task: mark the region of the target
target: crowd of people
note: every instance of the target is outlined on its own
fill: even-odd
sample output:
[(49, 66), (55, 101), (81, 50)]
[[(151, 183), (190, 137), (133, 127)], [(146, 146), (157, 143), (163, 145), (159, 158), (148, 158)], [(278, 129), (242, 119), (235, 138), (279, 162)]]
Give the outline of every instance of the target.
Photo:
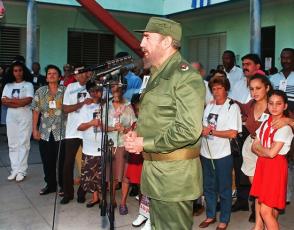
[[(206, 218), (199, 224), (199, 228), (205, 228), (217, 221), (217, 212), (221, 211), (216, 229), (227, 230), (232, 212), (249, 210), (249, 201), (252, 201), (249, 221), (255, 223), (253, 229), (279, 229), (278, 216), (290, 202), (294, 187), (294, 156), (292, 143), (294, 122), (294, 48), (286, 48), (281, 51), (280, 58), (282, 68), (280, 72), (263, 71), (261, 60), (257, 54), (250, 53), (242, 56), (242, 68), (237, 66), (234, 52), (230, 50), (224, 51), (221, 64), (207, 76), (201, 63), (195, 61), (190, 64), (183, 59), (179, 51), (181, 46), (181, 24), (165, 18), (152, 17), (144, 30), (136, 31), (143, 34), (141, 48), (144, 54), (144, 74), (141, 78), (131, 71), (124, 76), (125, 85), (113, 80), (109, 92), (99, 84), (97, 79), (93, 80), (91, 71), (71, 76), (72, 68), (69, 64), (64, 66), (65, 76), (56, 65), (48, 65), (45, 70), (46, 76), (40, 75), (40, 63), (33, 63), (31, 75), (22, 58), (16, 58), (8, 68), (5, 75), (6, 82), (1, 96), (2, 106), (2, 119), (4, 115), (3, 108), (7, 108), (6, 122), (11, 170), (8, 180), (20, 182), (24, 180), (27, 173), (31, 134), (39, 143), (39, 149), (43, 166), (45, 186), (40, 191), (40, 195), (58, 192), (61, 197), (60, 204), (67, 205), (74, 197), (74, 170), (76, 161), (80, 177), (77, 198), (78, 203), (84, 203), (87, 191), (93, 196), (86, 206), (90, 208), (100, 203), (101, 197), (101, 152), (102, 132), (107, 132), (113, 143), (112, 151), (113, 161), (113, 185), (108, 174), (106, 180), (108, 187), (113, 189), (113, 206), (118, 208), (120, 215), (128, 214), (127, 198), (130, 184), (140, 185), (139, 214), (131, 225), (138, 227), (145, 223), (144, 229), (191, 229), (193, 224), (193, 212), (199, 215), (204, 208), (201, 196), (205, 199)], [(121, 199), (117, 205), (115, 192), (121, 186)], [(106, 93), (110, 93), (109, 110), (106, 114)], [(109, 122), (108, 128), (103, 125), (106, 117)], [(233, 205), (232, 194), (236, 194), (236, 200)], [(123, 52), (116, 57), (128, 54)]]

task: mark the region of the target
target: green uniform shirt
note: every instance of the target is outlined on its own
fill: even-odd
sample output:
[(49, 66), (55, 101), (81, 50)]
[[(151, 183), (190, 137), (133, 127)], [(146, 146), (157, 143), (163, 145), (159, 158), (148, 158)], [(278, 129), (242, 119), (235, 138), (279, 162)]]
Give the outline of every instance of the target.
[[(181, 57), (180, 52), (176, 52), (157, 70), (152, 69), (152, 75), (141, 98), (140, 109), (137, 125), (137, 129), (138, 135), (144, 137), (144, 151), (152, 153), (169, 153), (178, 149), (200, 147), (200, 137), (202, 129), (202, 117), (204, 108), (205, 88), (202, 77)], [(166, 201), (177, 201), (192, 200), (198, 197), (202, 192), (202, 171), (199, 158), (198, 159), (174, 161), (144, 161), (141, 185), (142, 193), (151, 198)]]

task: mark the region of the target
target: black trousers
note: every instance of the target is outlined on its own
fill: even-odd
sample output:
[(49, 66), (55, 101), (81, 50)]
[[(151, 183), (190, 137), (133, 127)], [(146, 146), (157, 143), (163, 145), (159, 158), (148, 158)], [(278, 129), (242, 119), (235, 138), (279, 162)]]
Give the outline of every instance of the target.
[(72, 138), (70, 139), (65, 139), (65, 156), (63, 172), (63, 185), (64, 197), (69, 198), (71, 198), (70, 199), (74, 197), (73, 176), (74, 172), (73, 173), (74, 167), (76, 154), (80, 145), (82, 145), (82, 139), (76, 138)]
[(53, 190), (57, 188), (56, 170), (58, 167), (58, 183), (62, 190), (63, 186), (63, 178), (62, 173), (63, 175), (64, 155), (64, 141), (61, 141), (61, 143), (59, 157), (59, 163), (57, 168), (57, 164), (59, 148), (59, 143), (60, 141), (55, 141), (54, 138), (53, 134), (51, 132), (50, 136), (49, 141), (46, 141), (41, 139), (39, 142), (39, 149), (43, 166), (44, 175), (45, 175), (44, 179), (47, 184), (48, 187)]
[(250, 182), (248, 176), (247, 176), (241, 171), (241, 167), (243, 162), (243, 159), (241, 154), (237, 154), (239, 155), (233, 155), (233, 165), (235, 173), (235, 181), (237, 193), (237, 201), (247, 201), (249, 197), (250, 188), (251, 188)]

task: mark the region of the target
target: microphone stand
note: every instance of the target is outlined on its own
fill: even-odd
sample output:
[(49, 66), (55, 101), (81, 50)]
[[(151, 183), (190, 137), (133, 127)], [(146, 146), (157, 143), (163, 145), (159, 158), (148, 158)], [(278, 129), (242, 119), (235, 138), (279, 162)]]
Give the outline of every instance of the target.
[[(101, 189), (101, 194), (102, 198), (101, 203), (101, 216), (105, 216), (107, 213), (110, 225), (110, 230), (114, 230), (114, 222), (115, 218), (114, 214), (113, 193), (113, 167), (112, 148), (114, 144), (113, 140), (108, 138), (108, 127), (109, 99), (109, 95), (111, 87), (111, 85), (109, 81), (103, 83), (103, 86), (106, 90), (106, 102), (104, 114), (104, 119), (102, 133), (101, 149), (102, 163), (102, 173), (101, 184), (102, 182)], [(107, 162), (109, 165), (109, 205), (107, 210), (107, 191), (106, 172), (106, 168)]]

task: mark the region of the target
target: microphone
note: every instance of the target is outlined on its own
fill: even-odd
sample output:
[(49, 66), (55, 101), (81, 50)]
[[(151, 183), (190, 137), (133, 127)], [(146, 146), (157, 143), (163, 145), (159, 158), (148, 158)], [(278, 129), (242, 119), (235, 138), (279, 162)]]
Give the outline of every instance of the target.
[(137, 70), (143, 68), (143, 63), (142, 59), (137, 59), (139, 60), (134, 60), (133, 62), (122, 65), (109, 70), (108, 72), (107, 70), (107, 74), (104, 72), (101, 74), (106, 74), (104, 77), (104, 80), (111, 78), (114, 76), (118, 75), (123, 74), (131, 70)]
[(84, 67), (76, 68), (74, 72), (74, 74), (78, 74), (90, 71), (101, 71), (106, 70), (108, 74), (107, 68), (108, 69), (118, 67), (118, 66), (123, 65), (126, 63), (129, 63), (133, 61), (132, 56), (126, 56), (124, 57), (115, 59), (108, 61), (105, 63), (101, 65), (93, 65), (88, 67)]
[(73, 73), (75, 74), (79, 74), (91, 71), (104, 70), (107, 65), (105, 64), (101, 64), (103, 65), (95, 65), (87, 67), (80, 67), (75, 69)]

